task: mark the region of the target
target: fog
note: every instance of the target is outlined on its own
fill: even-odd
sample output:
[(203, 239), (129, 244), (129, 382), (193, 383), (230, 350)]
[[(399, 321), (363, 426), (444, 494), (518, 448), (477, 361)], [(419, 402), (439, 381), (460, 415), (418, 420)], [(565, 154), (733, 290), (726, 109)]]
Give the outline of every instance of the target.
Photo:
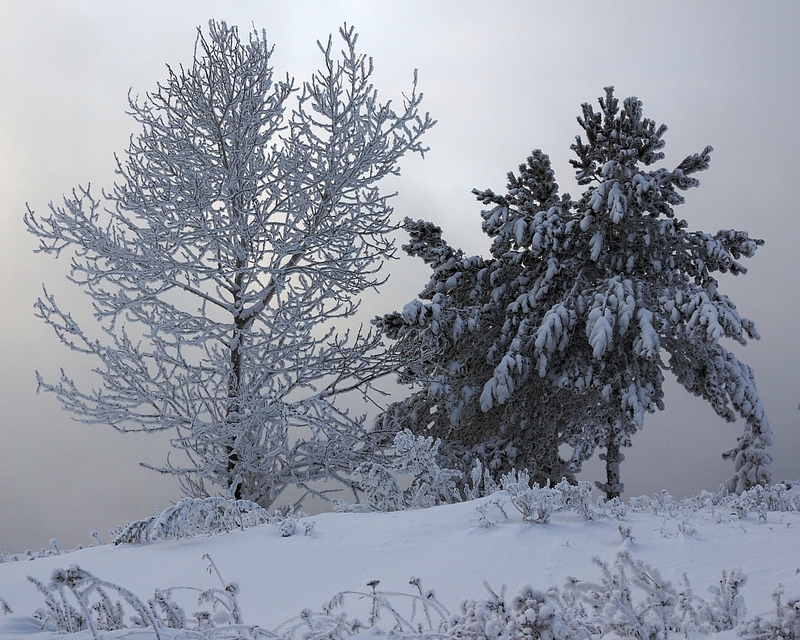
[[(164, 508), (181, 497), (175, 480), (138, 467), (139, 461), (162, 464), (169, 444), (164, 436), (120, 435), (106, 425), (85, 426), (60, 409), (56, 397), (36, 394), (35, 369), (52, 379), (62, 366), (78, 378), (95, 364), (67, 351), (34, 315), (33, 305), (45, 281), (65, 307), (83, 297), (65, 279), (68, 263), (32, 253), (36, 243), (22, 223), (26, 202), (38, 213), (80, 184), (107, 188), (113, 183), (114, 153), (122, 153), (137, 126), (125, 113), (128, 91), (143, 94), (166, 77), (166, 66), (191, 62), (196, 29), (213, 18), (247, 29), (264, 28), (275, 47), (275, 72), (306, 79), (322, 59), (315, 43), (348, 22), (360, 33), (359, 49), (375, 58), (375, 83), (382, 99), (400, 99), (417, 67), (425, 107), (439, 122), (426, 138), (431, 153), (403, 161), (403, 175), (393, 181), (395, 215), (427, 218), (442, 226), (449, 242), (471, 253), (488, 253), (489, 240), (480, 230), (480, 205), (470, 193), (473, 187), (503, 190), (506, 176), (536, 147), (550, 154), (561, 189), (579, 195), (568, 161), (581, 103), (598, 99), (606, 85), (615, 85), (618, 97), (636, 95), (643, 101), (646, 116), (668, 125), (665, 165), (674, 166), (709, 143), (715, 149), (711, 166), (677, 212), (694, 230), (743, 229), (765, 240), (744, 277), (721, 276), (721, 288), (758, 327), (763, 340), (732, 350), (753, 368), (774, 430), (774, 479), (800, 479), (800, 339), (794, 329), (800, 316), (797, 205), (800, 75), (800, 4), (793, 2), (547, 2), (389, 1), (314, 2), (88, 1), (0, 1), (0, 260), (0, 544), (9, 552), (44, 546), (55, 536), (63, 548), (89, 542), (92, 529), (108, 540), (107, 529)], [(719, 454), (734, 445), (742, 424), (726, 424), (703, 402), (669, 383), (665, 411), (648, 417), (622, 467), (627, 496), (666, 489), (678, 496), (718, 487), (734, 470)], [(390, 282), (366, 303), (369, 314), (391, 312), (415, 297), (426, 281), (426, 268), (407, 258), (389, 264)], [(586, 466), (585, 479), (599, 478), (603, 469), (595, 461)]]

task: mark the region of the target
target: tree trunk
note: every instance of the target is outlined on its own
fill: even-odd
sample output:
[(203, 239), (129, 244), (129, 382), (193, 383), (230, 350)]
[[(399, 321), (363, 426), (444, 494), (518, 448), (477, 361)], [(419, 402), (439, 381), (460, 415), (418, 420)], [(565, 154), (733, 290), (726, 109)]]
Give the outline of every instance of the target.
[(621, 482), (620, 465), (624, 458), (624, 454), (622, 454), (619, 447), (613, 440), (613, 435), (606, 444), (606, 453), (600, 456), (606, 462), (606, 483), (598, 486), (605, 491), (607, 500), (620, 497), (625, 485)]

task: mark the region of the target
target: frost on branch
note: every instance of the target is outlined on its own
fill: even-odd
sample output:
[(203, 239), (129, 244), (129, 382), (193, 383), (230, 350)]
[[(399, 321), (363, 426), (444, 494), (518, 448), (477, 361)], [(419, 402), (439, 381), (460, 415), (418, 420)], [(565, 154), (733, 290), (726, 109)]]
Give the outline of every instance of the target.
[(383, 283), (380, 267), (393, 252), (390, 197), (379, 190), (381, 179), (399, 173), (398, 160), (407, 153), (425, 153), (420, 137), (435, 123), (419, 111), (422, 96), (415, 83), (400, 103), (380, 102), (371, 82), (372, 61), (356, 49), (357, 34), (347, 25), (340, 30), (342, 49), (338, 56), (333, 39), (319, 44), (323, 66), (304, 83), (274, 77), (266, 33), (254, 32), (242, 40), (236, 28), (212, 21), (207, 32), (198, 31), (194, 60), (187, 67), (168, 68), (167, 80), (143, 97), (130, 97), (130, 113), (141, 128), (117, 163), (118, 183), (101, 194), (80, 186), (42, 217), (29, 209), (24, 220), (45, 254), (70, 256), (70, 278), (91, 300), (95, 323), (83, 323), (63, 308), (48, 290), (36, 304), (37, 314), (69, 348), (92, 357), (99, 384), (87, 390), (64, 371), (56, 382), (39, 375), (39, 389), (55, 393), (65, 408), (87, 423), (107, 424), (121, 431), (169, 431), (179, 456), (158, 470), (178, 476), (187, 495), (202, 498), (216, 488), (231, 497), (270, 506), (289, 484), (315, 492), (313, 482), (334, 479), (355, 487), (346, 475), (363, 461), (381, 456), (363, 419), (342, 409), (336, 398), (350, 390), (369, 395), (374, 381), (394, 368), (377, 329), (337, 330), (358, 311), (360, 294)]
[[(34, 612), (33, 617), (41, 621), (45, 630), (66, 633), (76, 633), (88, 628), (95, 640), (102, 638), (101, 632), (125, 629), (150, 629), (157, 640), (173, 637), (174, 633), (164, 633), (165, 629), (188, 630), (190, 637), (209, 638), (214, 636), (214, 630), (229, 629), (234, 637), (259, 637), (254, 628), (244, 627), (238, 599), (238, 583), (225, 583), (210, 556), (205, 556), (222, 584), (222, 588), (201, 589), (190, 587), (176, 587), (155, 591), (152, 598), (145, 601), (126, 588), (101, 579), (76, 565), (53, 571), (49, 584), (45, 584), (33, 577), (27, 577), (45, 598), (45, 607)], [(179, 591), (198, 592), (197, 604), (207, 606), (189, 616), (172, 597)]]
[(785, 592), (781, 584), (773, 593), (773, 600), (775, 604), (775, 611), (764, 615), (757, 616), (745, 624), (739, 631), (738, 635), (748, 640), (797, 640), (800, 636), (800, 598), (796, 597), (789, 598), (784, 602), (783, 597)]
[[(685, 202), (682, 192), (700, 185), (695, 175), (709, 167), (712, 147), (690, 156), (673, 169), (653, 166), (663, 160), (666, 128), (643, 116), (642, 102), (633, 96), (621, 102), (608, 87), (598, 109), (585, 103), (578, 121), (582, 131), (571, 147), (578, 158), (571, 160), (579, 184), (586, 189), (578, 200), (560, 193), (548, 155), (536, 149), (516, 173), (509, 173), (505, 195), (489, 189), (473, 191), (484, 207), (482, 229), (491, 239), (491, 257), (468, 256), (446, 244), (441, 229), (428, 222), (405, 220), (410, 239), (405, 252), (423, 259), (433, 271), (418, 299), (379, 321), (405, 358), (399, 380), (418, 384), (420, 389), (385, 414), (391, 426), (442, 439), (441, 458), (466, 473), (476, 457), (498, 478), (513, 468), (528, 468), (534, 480), (542, 485), (573, 477), (597, 449), (605, 449), (606, 481), (600, 485), (609, 498), (621, 494), (620, 462), (648, 414), (664, 408), (664, 371), (671, 371), (686, 390), (705, 399), (724, 420), (743, 419), (744, 429), (736, 448), (724, 455), (734, 460), (736, 473), (727, 486), (739, 492), (770, 482), (770, 426), (750, 368), (720, 344), (726, 337), (741, 345), (759, 337), (753, 322), (740, 316), (733, 302), (720, 292), (715, 273), (745, 274), (741, 259), (752, 257), (763, 242), (742, 231), (722, 230), (715, 234), (690, 230), (674, 209)], [(505, 458), (489, 458), (485, 449), (514, 451)]]
[[(208, 640), (226, 638), (297, 640), (311, 638), (391, 637), (412, 640), (441, 640), (471, 638), (578, 640), (606, 635), (643, 640), (666, 640), (676, 634), (692, 637), (734, 629), (747, 640), (798, 639), (798, 599), (783, 600), (782, 586), (775, 591), (776, 611), (745, 621), (746, 608), (740, 590), (747, 579), (738, 571), (723, 572), (719, 585), (711, 588), (712, 602), (695, 595), (686, 575), (678, 588), (662, 577), (658, 569), (623, 552), (611, 564), (595, 559), (602, 576), (597, 583), (569, 577), (562, 589), (551, 585), (545, 591), (523, 584), (511, 598), (503, 587), (499, 594), (484, 582), (489, 597), (464, 599), (452, 615), (431, 590), (424, 590), (418, 577), (410, 579), (411, 593), (380, 590), (378, 579), (368, 583), (369, 591), (341, 591), (317, 610), (307, 609), (271, 630), (245, 624), (238, 602), (238, 584), (224, 582), (213, 561), (206, 555), (223, 588), (174, 587), (157, 591), (147, 602), (124, 587), (102, 580), (77, 566), (54, 571), (48, 585), (29, 577), (45, 599), (45, 606), (33, 613), (46, 630), (74, 633), (88, 628), (97, 640), (103, 631), (127, 629), (150, 632), (158, 639), (175, 637), (175, 630), (184, 630), (186, 637)], [(202, 609), (189, 615), (175, 597), (186, 591), (198, 593), (197, 603)], [(352, 608), (367, 614), (356, 618)]]
[[(365, 497), (364, 503), (354, 505), (335, 499), (336, 511), (393, 511), (405, 509), (424, 508), (461, 501), (461, 495), (456, 486), (456, 481), (461, 475), (458, 471), (440, 467), (436, 457), (440, 443), (429, 437), (415, 436), (407, 429), (395, 435), (389, 463), (368, 462), (361, 465), (357, 470), (357, 475), (361, 478), (359, 488)], [(407, 489), (401, 488), (401, 480), (404, 475), (409, 480)]]

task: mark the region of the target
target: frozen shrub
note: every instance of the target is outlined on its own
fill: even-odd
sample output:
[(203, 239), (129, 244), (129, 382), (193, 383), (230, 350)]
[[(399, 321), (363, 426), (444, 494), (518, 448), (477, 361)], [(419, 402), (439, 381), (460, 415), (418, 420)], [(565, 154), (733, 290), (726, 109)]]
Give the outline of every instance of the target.
[(599, 631), (599, 627), (587, 616), (578, 603), (562, 596), (555, 587), (544, 592), (527, 585), (521, 586), (515, 596), (509, 600), (505, 597), (505, 587), (498, 595), (487, 583), (483, 583), (491, 596), (484, 600), (465, 600), (460, 604), (459, 612), (450, 617), (444, 637), (449, 639), (472, 638), (482, 638), (502, 640), (576, 640), (586, 638)]
[(628, 506), (618, 496), (608, 500), (601, 497), (598, 500), (598, 507), (609, 516), (617, 520), (624, 520), (628, 510)]
[(561, 509), (574, 512), (584, 520), (592, 520), (597, 517), (597, 513), (592, 501), (592, 488), (590, 482), (579, 482), (572, 484), (564, 479), (553, 488), (560, 493), (560, 497)]
[(405, 508), (405, 495), (394, 473), (385, 465), (378, 463), (367, 463), (358, 467), (357, 473), (360, 477), (359, 487), (364, 495), (364, 502), (355, 504), (348, 503), (343, 500), (334, 499), (333, 502), (335, 511), (352, 512), (381, 511), (397, 511)]
[[(60, 632), (73, 633), (86, 629), (90, 629), (95, 639), (99, 638), (99, 631), (110, 631), (125, 628), (124, 601), (133, 611), (134, 626), (143, 627), (152, 627), (160, 640), (159, 627), (166, 626), (143, 601), (126, 589), (99, 579), (75, 564), (68, 569), (58, 569), (53, 571), (49, 584), (45, 585), (31, 576), (27, 577), (45, 597), (45, 607), (36, 611), (33, 616)], [(109, 592), (115, 592), (122, 597), (122, 601), (113, 601)]]
[(650, 497), (646, 496), (631, 497), (626, 503), (598, 500), (599, 507), (612, 511), (629, 509), (635, 513), (643, 513), (673, 517), (681, 516), (688, 517), (703, 511), (719, 518), (726, 514), (743, 520), (750, 514), (755, 514), (761, 523), (766, 522), (768, 512), (789, 512), (800, 511), (800, 494), (791, 492), (789, 487), (784, 483), (766, 486), (757, 485), (739, 494), (731, 492), (723, 485), (717, 493), (701, 491), (697, 494), (678, 501), (665, 490)]
[(291, 509), (284, 516), (279, 509), (272, 515), (254, 502), (217, 497), (206, 498), (186, 498), (160, 513), (145, 519), (131, 522), (113, 531), (115, 544), (124, 544), (148, 542), (160, 539), (177, 539), (202, 535), (212, 535), (250, 527), (262, 524), (271, 524), (279, 527), (283, 536), (292, 535), (296, 530), (297, 519)]
[[(365, 495), (365, 505), (353, 505), (340, 501), (333, 501), (338, 511), (394, 511), (409, 508), (424, 508), (461, 501), (461, 496), (456, 487), (456, 480), (462, 476), (459, 471), (440, 467), (437, 458), (440, 441), (430, 437), (416, 436), (407, 429), (395, 435), (390, 466), (374, 462), (361, 464), (356, 471), (361, 478), (358, 486)], [(412, 478), (408, 489), (402, 489), (396, 474), (403, 474)]]
[(476, 457), (470, 475), (471, 484), (465, 481), (464, 486), (465, 500), (471, 500), (490, 495), (499, 490), (499, 487), (491, 475), (488, 469), (484, 468), (480, 460)]
[[(602, 583), (572, 581), (567, 587), (575, 590), (592, 609), (604, 633), (613, 632), (622, 637), (634, 637), (640, 640), (665, 640), (670, 631), (680, 631), (680, 618), (675, 614), (679, 600), (677, 592), (668, 581), (662, 579), (658, 570), (640, 560), (633, 561), (625, 551), (617, 555), (614, 573), (606, 563), (595, 557), (594, 563), (601, 568)], [(644, 598), (637, 600), (633, 597), (633, 586), (644, 592)]]
[(437, 457), (440, 441), (429, 437), (416, 436), (407, 429), (395, 435), (394, 445), (396, 456), (393, 462), (393, 468), (401, 473), (410, 474), (413, 478), (411, 485), (406, 492), (406, 504), (412, 508), (430, 507), (439, 504), (461, 501), (461, 497), (456, 488), (455, 481), (461, 474), (455, 470), (441, 468), (437, 461)]
[(745, 624), (739, 631), (739, 635), (748, 640), (800, 640), (800, 598), (795, 597), (783, 602), (784, 589), (780, 584), (773, 594), (773, 599), (775, 603), (775, 611), (761, 616), (757, 616)]
[(570, 511), (575, 513), (585, 520), (591, 520), (597, 516), (597, 512), (592, 503), (592, 491), (590, 483), (586, 482), (571, 484), (567, 480), (563, 480), (553, 487), (548, 486), (540, 487), (536, 482), (531, 487), (529, 472), (525, 470), (519, 472), (513, 470), (501, 477), (501, 487), (510, 494), (512, 503), (523, 516), (524, 520), (541, 524), (549, 523), (552, 513), (559, 511)]
[(541, 488), (536, 482), (532, 488), (529, 484), (529, 475), (527, 469), (519, 472), (513, 470), (501, 478), (502, 488), (510, 494), (512, 503), (523, 516), (524, 520), (541, 524), (549, 523), (551, 515), (557, 504), (557, 491), (548, 487)]
[(744, 622), (746, 614), (746, 607), (744, 598), (740, 591), (747, 581), (746, 576), (742, 574), (741, 569), (736, 568), (728, 572), (723, 570), (721, 578), (717, 586), (710, 586), (708, 590), (714, 596), (712, 601), (705, 608), (711, 624), (718, 631), (730, 630)]
[(208, 638), (207, 630), (223, 627), (231, 627), (243, 632), (235, 636), (245, 638), (258, 634), (244, 633), (241, 613), (237, 600), (238, 588), (237, 583), (225, 583), (210, 556), (204, 555), (222, 583), (222, 588), (199, 589), (186, 587), (181, 589), (199, 592), (198, 604), (208, 606), (188, 617), (183, 608), (173, 601), (172, 594), (177, 588), (155, 591), (153, 597), (146, 602), (124, 587), (103, 580), (76, 565), (53, 571), (50, 582), (46, 585), (32, 577), (27, 577), (45, 597), (45, 607), (37, 610), (34, 614), (49, 630), (70, 633), (89, 629), (96, 640), (101, 637), (100, 632), (134, 628), (151, 628), (157, 640), (163, 640), (162, 629), (179, 629), (191, 631), (199, 638)]
[(484, 583), (490, 594), (490, 598), (483, 600), (465, 600), (461, 603), (459, 614), (453, 615), (448, 622), (447, 629), (447, 638), (513, 638), (515, 623), (505, 599), (505, 588), (499, 596), (490, 588), (488, 584)]
[[(183, 586), (157, 591), (147, 602), (124, 588), (102, 580), (77, 566), (54, 571), (48, 586), (29, 577), (44, 596), (46, 605), (34, 614), (46, 630), (72, 633), (89, 629), (97, 639), (102, 631), (149, 628), (158, 640), (175, 635), (164, 629), (183, 630), (183, 636), (200, 640), (229, 638), (277, 640), (342, 640), (346, 638), (387, 636), (401, 640), (585, 640), (608, 634), (640, 640), (667, 640), (671, 634), (707, 635), (735, 628), (745, 640), (800, 640), (800, 599), (783, 600), (782, 586), (774, 593), (775, 611), (744, 622), (745, 607), (739, 591), (745, 580), (739, 571), (724, 572), (718, 586), (709, 589), (715, 596), (710, 603), (694, 595), (686, 575), (680, 592), (655, 567), (620, 552), (613, 567), (596, 559), (603, 577), (598, 584), (569, 578), (562, 591), (552, 586), (543, 592), (525, 584), (509, 599), (504, 586), (499, 594), (484, 583), (489, 593), (488, 598), (463, 600), (457, 613), (451, 615), (430, 590), (423, 590), (420, 579), (410, 579), (416, 592), (407, 593), (378, 590), (379, 580), (369, 582), (370, 591), (339, 591), (318, 611), (307, 609), (270, 631), (244, 624), (238, 602), (238, 585), (225, 582), (210, 557), (206, 556), (223, 587), (202, 590)], [(174, 591), (198, 591), (198, 604), (206, 607), (190, 615), (172, 599)], [(346, 601), (354, 599), (367, 615), (360, 620), (345, 609)]]

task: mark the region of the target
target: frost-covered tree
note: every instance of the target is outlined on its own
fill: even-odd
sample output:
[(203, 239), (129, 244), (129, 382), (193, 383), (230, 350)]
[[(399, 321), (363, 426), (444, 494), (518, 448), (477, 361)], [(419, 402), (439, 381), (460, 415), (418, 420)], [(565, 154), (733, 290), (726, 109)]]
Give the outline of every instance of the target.
[[(598, 111), (586, 103), (578, 120), (585, 134), (572, 145), (578, 184), (587, 187), (579, 201), (559, 192), (548, 156), (535, 150), (516, 175), (510, 172), (505, 196), (486, 190), (473, 192), (489, 209), (483, 212), (483, 229), (492, 239), (491, 258), (467, 257), (442, 241), (441, 230), (426, 222), (405, 222), (413, 241), (403, 249), (424, 259), (434, 271), (420, 299), (382, 320), (410, 362), (401, 373), (404, 381), (421, 383), (423, 388), (387, 412), (386, 419), (418, 433), (438, 436), (463, 458), (490, 457), (490, 468), (530, 466), (537, 481), (573, 475), (598, 447), (605, 448), (607, 482), (601, 487), (612, 497), (623, 491), (618, 468), (633, 433), (642, 428), (645, 415), (663, 407), (664, 370), (670, 370), (687, 390), (709, 402), (717, 414), (730, 421), (741, 415), (746, 425), (735, 449), (723, 455), (734, 458), (736, 473), (727, 486), (738, 491), (769, 482), (771, 432), (751, 369), (720, 343), (724, 337), (740, 343), (759, 338), (753, 322), (740, 316), (731, 300), (719, 291), (715, 273), (744, 274), (739, 258), (752, 256), (763, 241), (750, 238), (746, 232), (723, 230), (714, 235), (689, 229), (686, 221), (675, 217), (674, 207), (685, 202), (681, 192), (700, 184), (692, 175), (709, 167), (711, 147), (687, 158), (674, 169), (648, 168), (663, 159), (665, 126), (644, 117), (640, 100), (628, 97), (621, 106), (609, 87)], [(562, 461), (558, 450), (564, 443), (573, 447), (570, 459)]]
[(490, 407), (483, 406), (480, 399), (483, 387), (493, 376), (497, 361), (497, 340), (505, 321), (505, 307), (496, 301), (496, 277), (501, 275), (502, 262), (477, 256), (468, 257), (445, 242), (440, 228), (429, 222), (406, 220), (404, 225), (412, 240), (402, 248), (411, 255), (421, 258), (434, 269), (429, 283), (420, 294), (421, 299), (410, 302), (401, 313), (391, 314), (380, 320), (390, 337), (398, 338), (397, 349), (404, 364), (400, 371), (400, 383), (421, 385), (423, 389), (394, 404), (382, 415), (385, 429), (409, 428), (421, 435), (431, 435), (442, 440), (440, 451), (444, 466), (460, 469), (466, 479), (476, 459), (490, 471), (495, 481), (515, 468), (528, 468), (538, 483), (557, 482), (564, 477), (572, 479), (577, 467), (559, 457), (559, 445), (568, 441), (576, 447), (575, 459), (581, 459), (577, 441), (587, 417), (587, 411), (570, 390), (554, 387), (535, 375), (518, 382), (504, 402), (496, 402)]
[(341, 476), (370, 456), (370, 438), (361, 421), (334, 402), (336, 395), (355, 390), (367, 394), (374, 380), (388, 371), (378, 332), (336, 330), (336, 325), (357, 312), (360, 294), (382, 282), (378, 269), (393, 250), (390, 198), (378, 189), (382, 178), (399, 173), (397, 162), (407, 152), (425, 153), (420, 138), (435, 122), (418, 111), (422, 97), (415, 85), (399, 107), (380, 102), (371, 82), (372, 60), (356, 51), (357, 34), (346, 26), (340, 31), (344, 49), (337, 56), (332, 39), (320, 45), (322, 68), (298, 88), (292, 79), (274, 80), (270, 47), (263, 32), (241, 40), (235, 27), (211, 21), (207, 34), (199, 30), (192, 65), (168, 70), (167, 80), (142, 100), (130, 99), (130, 112), (142, 129), (117, 164), (118, 183), (100, 197), (82, 186), (40, 218), (29, 209), (24, 219), (46, 254), (71, 256), (69, 277), (91, 300), (99, 332), (89, 332), (46, 291), (36, 305), (37, 313), (72, 350), (94, 357), (99, 383), (95, 389), (83, 389), (64, 373), (54, 385), (38, 377), (40, 389), (56, 393), (64, 407), (86, 422), (108, 424), (121, 431), (171, 431), (173, 447), (188, 455), (189, 462), (168, 461), (161, 471), (178, 475), (188, 496), (204, 496), (214, 485), (231, 496), (270, 505), (285, 487)]

